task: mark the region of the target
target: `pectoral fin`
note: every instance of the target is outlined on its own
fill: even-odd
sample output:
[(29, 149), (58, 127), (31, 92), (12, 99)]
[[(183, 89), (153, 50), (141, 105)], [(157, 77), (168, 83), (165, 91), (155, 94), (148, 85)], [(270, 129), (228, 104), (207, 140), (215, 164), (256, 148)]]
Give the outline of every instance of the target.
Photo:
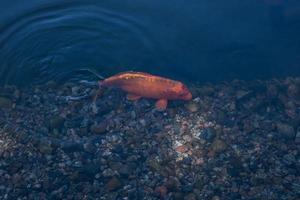
[(131, 101), (137, 100), (141, 98), (141, 96), (139, 96), (132, 94), (128, 93), (130, 94), (127, 94), (127, 99), (129, 100), (133, 100)]
[(167, 99), (161, 99), (157, 100), (157, 101), (155, 105), (156, 109), (160, 111), (162, 111), (166, 109), (168, 103)]

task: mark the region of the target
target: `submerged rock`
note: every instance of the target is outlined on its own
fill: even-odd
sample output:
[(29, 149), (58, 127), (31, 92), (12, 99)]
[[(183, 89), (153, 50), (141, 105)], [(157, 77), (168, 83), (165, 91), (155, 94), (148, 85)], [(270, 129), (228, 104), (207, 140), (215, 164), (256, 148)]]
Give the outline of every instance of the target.
[(284, 138), (289, 139), (294, 139), (295, 135), (295, 132), (293, 127), (288, 124), (282, 123), (283, 122), (279, 122), (276, 124), (277, 130)]
[(113, 191), (119, 189), (122, 185), (121, 181), (117, 178), (116, 177), (112, 177), (107, 183), (105, 186), (108, 191)]
[(193, 112), (197, 112), (199, 110), (199, 106), (198, 103), (194, 102), (195, 101), (190, 101), (190, 102), (185, 104), (185, 108), (186, 107), (188, 111)]
[(300, 144), (300, 130), (298, 130), (295, 138), (295, 142), (298, 144)]
[(64, 124), (65, 120), (63, 117), (59, 116), (54, 116), (54, 117), (50, 119), (49, 123), (49, 127), (51, 130), (56, 129), (61, 129)]
[(98, 124), (93, 124), (90, 128), (91, 132), (94, 134), (102, 134), (107, 132), (107, 129), (108, 125), (107, 121), (104, 121)]
[(12, 107), (12, 103), (11, 99), (4, 97), (0, 97), (0, 108), (7, 108), (5, 109), (10, 108)]
[(212, 154), (219, 153), (223, 152), (227, 147), (226, 143), (222, 140), (218, 139), (216, 139), (211, 145), (210, 150)]
[(200, 135), (200, 138), (206, 140), (208, 142), (212, 142), (216, 136), (216, 132), (215, 129), (211, 128), (207, 128), (203, 129), (203, 130)]

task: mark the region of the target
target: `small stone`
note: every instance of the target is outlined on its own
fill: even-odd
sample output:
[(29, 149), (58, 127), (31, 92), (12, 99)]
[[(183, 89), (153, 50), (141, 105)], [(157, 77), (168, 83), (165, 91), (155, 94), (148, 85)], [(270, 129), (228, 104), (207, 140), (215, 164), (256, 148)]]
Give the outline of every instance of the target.
[(105, 186), (108, 191), (113, 191), (119, 189), (122, 185), (121, 181), (117, 178), (116, 177), (112, 177), (107, 183)]
[(41, 153), (46, 154), (51, 154), (52, 152), (52, 146), (50, 141), (46, 140), (41, 140), (38, 145), (38, 148)]
[(105, 169), (102, 173), (103, 176), (107, 178), (107, 177), (111, 177), (115, 174), (113, 170), (109, 168), (107, 169)]
[(288, 86), (287, 93), (289, 97), (298, 97), (300, 92), (300, 91), (299, 87), (295, 84), (291, 84)]
[(7, 108), (5, 109), (10, 108), (12, 107), (12, 101), (8, 98), (4, 97), (0, 97), (0, 108)]
[(180, 153), (186, 153), (188, 150), (187, 146), (183, 145), (181, 145), (177, 147), (176, 148), (175, 150)]
[(51, 119), (50, 119), (49, 123), (49, 127), (51, 130), (56, 129), (61, 129), (63, 127), (65, 120), (63, 117), (59, 116), (55, 116)]
[(184, 196), (183, 193), (177, 192), (175, 192), (173, 196), (174, 198), (174, 200), (182, 200)]
[(300, 130), (298, 130), (295, 138), (295, 143), (300, 144)]
[(284, 155), (282, 159), (283, 163), (284, 163), (289, 166), (294, 164), (295, 162), (296, 164), (296, 159), (294, 155), (292, 154), (288, 154)]
[(287, 124), (286, 124), (279, 122), (276, 124), (277, 130), (284, 138), (289, 139), (294, 139), (295, 135), (295, 132), (293, 127)]
[(190, 101), (189, 103), (185, 104), (185, 108), (186, 107), (188, 111), (193, 112), (197, 112), (199, 110), (199, 106), (196, 102)]
[(219, 139), (216, 139), (211, 145), (211, 149), (212, 153), (219, 153), (223, 151), (227, 148), (227, 146), (225, 142)]
[(67, 153), (78, 152), (83, 150), (83, 145), (79, 143), (72, 141), (64, 141), (62, 142), (61, 142), (60, 146), (64, 152), (65, 151)]
[(155, 192), (162, 198), (164, 199), (166, 197), (167, 193), (167, 188), (164, 186), (159, 186), (155, 188)]
[(184, 198), (184, 200), (196, 200), (197, 199), (195, 194), (194, 193), (191, 193), (187, 194)]
[(180, 184), (179, 180), (175, 177), (171, 177), (173, 176), (169, 177), (166, 183), (166, 185), (167, 189), (171, 191), (175, 191), (179, 188)]
[(159, 161), (155, 159), (152, 159), (148, 160), (148, 165), (152, 170), (156, 171), (160, 171), (162, 167), (159, 162)]
[(274, 84), (271, 84), (267, 85), (267, 92), (268, 96), (272, 97), (276, 97), (278, 93), (278, 89), (276, 85)]
[(92, 133), (95, 134), (105, 134), (103, 133), (107, 132), (108, 123), (105, 121), (102, 122), (98, 124), (95, 124), (90, 127)]
[(208, 142), (212, 142), (216, 136), (216, 132), (215, 129), (211, 128), (206, 128), (204, 129), (203, 129), (200, 135), (200, 138), (206, 140)]
[(78, 86), (74, 86), (71, 88), (72, 94), (73, 95), (78, 95), (79, 93), (80, 87)]

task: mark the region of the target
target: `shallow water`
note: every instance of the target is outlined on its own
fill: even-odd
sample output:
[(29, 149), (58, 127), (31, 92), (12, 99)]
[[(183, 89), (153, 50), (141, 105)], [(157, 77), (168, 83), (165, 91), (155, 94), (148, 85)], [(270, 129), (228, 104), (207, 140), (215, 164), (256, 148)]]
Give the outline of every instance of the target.
[(120, 71), (129, 70), (139, 70), (184, 80), (190, 80), (202, 82), (226, 80), (236, 78), (246, 79), (261, 78), (299, 74), (300, 53), (299, 36), (300, 30), (299, 3), (295, 1), (240, 1), (236, 0), (222, 1), (192, 0), (188, 2), (181, 0), (169, 2), (155, 1), (120, 1), (116, 0), (108, 1), (36, 1), (29, 1), (1, 2), (0, 42), (1, 54), (0, 77), (1, 83), (12, 83), (21, 85), (33, 82), (43, 82), (54, 79), (60, 80), (89, 78), (96, 79), (88, 73), (74, 73), (75, 69), (92, 68), (104, 76), (108, 76)]
[[(0, 199), (182, 199), (186, 200), (251, 199), (296, 199), (300, 194), (300, 74), (299, 70), (300, 56), (300, 4), (298, 0), (278, 0), (226, 1), (216, 0), (130, 1), (111, 0), (99, 1), (85, 0), (64, 1), (34, 0), (28, 1), (0, 2)], [(158, 98), (168, 97), (168, 101), (160, 98), (161, 107), (157, 106), (157, 99), (143, 98), (149, 94), (135, 100), (126, 98), (125, 92), (114, 88), (104, 88), (104, 82), (100, 92), (96, 81), (97, 77), (83, 69), (89, 69), (105, 77), (124, 70), (138, 70), (178, 79), (186, 84), (193, 97), (190, 101), (178, 94), (182, 100), (173, 100), (174, 94), (165, 84), (166, 93)], [(183, 89), (187, 98), (187, 89)], [(167, 106), (165, 110), (161, 109), (163, 105)], [(164, 84), (170, 81), (159, 81)]]

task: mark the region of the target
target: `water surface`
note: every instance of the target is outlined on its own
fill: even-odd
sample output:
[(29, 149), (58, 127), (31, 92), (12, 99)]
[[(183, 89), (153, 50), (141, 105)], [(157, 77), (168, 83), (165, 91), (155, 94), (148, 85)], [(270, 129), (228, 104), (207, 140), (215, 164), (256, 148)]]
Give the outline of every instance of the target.
[(1, 2), (0, 43), (1, 52), (0, 57), (1, 62), (0, 69), (1, 83), (25, 84), (35, 82), (43, 82), (53, 79), (59, 80), (88, 78), (88, 73), (74, 73), (77, 69), (86, 68), (94, 69), (105, 77), (120, 71), (131, 70), (140, 70), (175, 78), (202, 82), (230, 80), (236, 78), (249, 79), (291, 75), (299, 75), (300, 51), (299, 39), (300, 29), (300, 5), (295, 1), (270, 1), (265, 0), (247, 1), (240, 1), (236, 0), (226, 1), (191, 0), (187, 2), (182, 0), (177, 0), (170, 2), (154, 1), (122, 1), (118, 0), (102, 1), (47, 1), (30, 1)]

